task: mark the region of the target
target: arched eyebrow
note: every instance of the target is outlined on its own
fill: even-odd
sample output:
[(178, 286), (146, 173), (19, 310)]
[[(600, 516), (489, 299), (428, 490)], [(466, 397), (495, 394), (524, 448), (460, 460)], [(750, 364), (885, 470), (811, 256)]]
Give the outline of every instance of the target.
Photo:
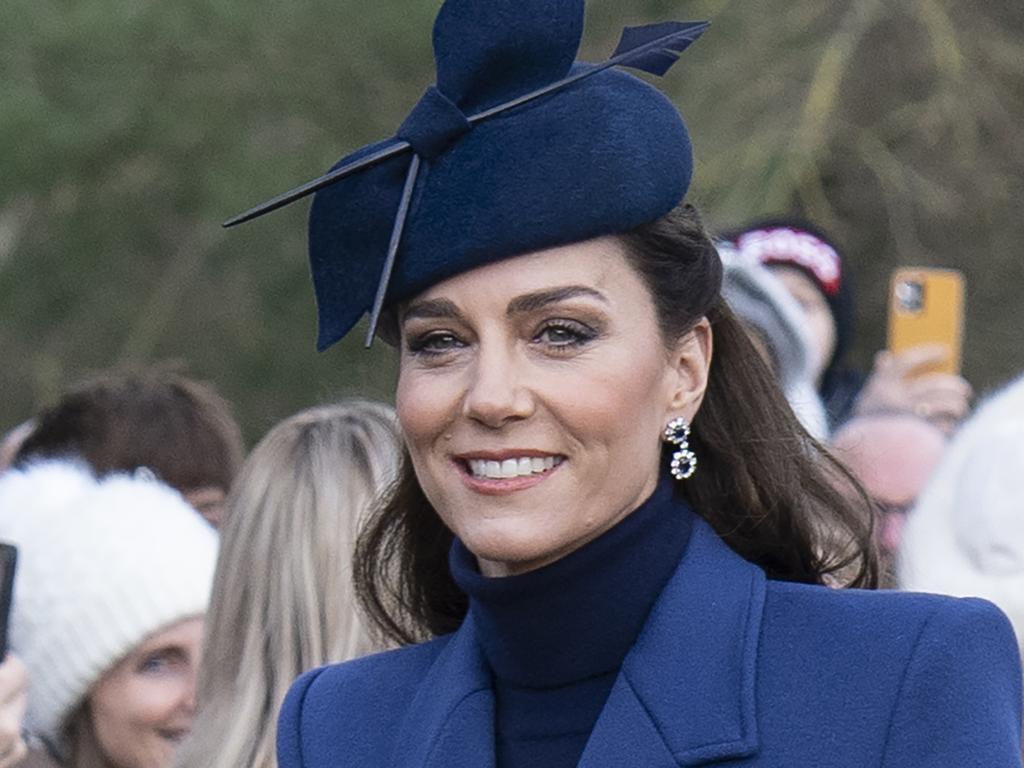
[(457, 306), (451, 301), (447, 299), (430, 299), (412, 302), (401, 314), (401, 323), (414, 318), (428, 319), (461, 319), (462, 315)]
[[(579, 285), (568, 285), (525, 294), (512, 299), (507, 306), (506, 312), (508, 316), (532, 312), (554, 303), (580, 297), (594, 298), (608, 305), (608, 299), (600, 292), (590, 287)], [(401, 323), (412, 319), (445, 319), (462, 320), (463, 316), (456, 304), (449, 299), (440, 298), (414, 301), (401, 313)]]
[(509, 302), (506, 312), (508, 316), (532, 312), (551, 304), (579, 297), (587, 297), (596, 299), (605, 304), (609, 303), (607, 298), (600, 292), (590, 287), (579, 285), (569, 285), (525, 294), (515, 298)]

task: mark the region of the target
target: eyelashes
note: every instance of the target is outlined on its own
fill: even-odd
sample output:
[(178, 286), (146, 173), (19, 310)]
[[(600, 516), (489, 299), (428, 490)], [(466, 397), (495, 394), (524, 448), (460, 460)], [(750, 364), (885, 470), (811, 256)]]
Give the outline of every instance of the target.
[(431, 331), (409, 338), (406, 346), (408, 351), (413, 354), (430, 356), (443, 355), (465, 346), (456, 334), (450, 331)]
[[(580, 350), (599, 338), (603, 332), (601, 328), (575, 319), (556, 319), (546, 320), (537, 327), (529, 338), (529, 345), (554, 355), (562, 355)], [(470, 342), (463, 333), (449, 329), (431, 329), (418, 334), (408, 335), (405, 347), (410, 354), (420, 358), (431, 359), (441, 359), (453, 355), (470, 346)]]
[(170, 648), (148, 654), (137, 665), (136, 673), (147, 674), (162, 674), (187, 662), (187, 654), (180, 649)]
[(570, 350), (582, 347), (595, 340), (600, 335), (598, 330), (586, 324), (572, 320), (555, 320), (546, 322), (534, 337), (533, 343), (540, 343), (548, 346), (556, 350)]

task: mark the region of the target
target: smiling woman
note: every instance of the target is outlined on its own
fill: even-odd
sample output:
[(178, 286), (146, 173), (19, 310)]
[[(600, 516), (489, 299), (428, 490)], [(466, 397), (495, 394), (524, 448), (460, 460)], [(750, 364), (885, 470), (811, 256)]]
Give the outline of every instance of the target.
[[(705, 384), (711, 349), (707, 321), (671, 351), (662, 345), (654, 304), (641, 278), (630, 265), (622, 241), (605, 238), (498, 262), (438, 283), (400, 310), (402, 345), (397, 402), (412, 461), (424, 491), (445, 524), (476, 556), (487, 575), (504, 575), (532, 570), (576, 549), (613, 526), (653, 493), (658, 479), (661, 431), (674, 414), (692, 418)], [(558, 516), (551, 516), (548, 500), (563, 499)]]
[(77, 745), (79, 765), (111, 765), (120, 767), (169, 766), (176, 746), (189, 732), (195, 711), (196, 676), (203, 633), (203, 621), (198, 617), (176, 623), (151, 635), (99, 679), (89, 696), (87, 705), (71, 721), (68, 728), (72, 741)]
[(324, 347), (349, 331), (364, 312), (400, 350), (396, 407), (408, 450), (394, 494), (367, 522), (356, 552), (356, 582), (366, 611), (383, 632), (409, 647), (305, 674), (288, 693), (278, 726), (281, 767), (540, 768), (721, 765), (844, 768), (1020, 765), (1020, 668), (1007, 620), (988, 603), (828, 588), (875, 584), (871, 512), (844, 471), (799, 425), (761, 358), (721, 297), (722, 263), (695, 210), (683, 202), (693, 166), (688, 135), (676, 110), (652, 87), (610, 66), (619, 63), (663, 75), (706, 25), (674, 22), (628, 30), (606, 65), (573, 63), (582, 28), (581, 0), (446, 0), (434, 28), (438, 78), (392, 140), (346, 157), (325, 177), (269, 204), (270, 208), (316, 187), (310, 222), (310, 252)]
[(32, 741), (43, 744), (63, 768), (169, 768), (178, 745), (188, 732), (194, 719), (196, 680), (203, 625), (217, 551), (216, 534), (178, 493), (150, 478), (121, 474), (97, 480), (83, 464), (50, 460), (6, 472), (0, 479), (0, 537), (19, 546), (19, 565), (12, 611), (11, 645), (25, 661), (30, 680), (26, 728)]
[[(869, 510), (836, 490), (846, 485), (857, 490), (842, 468), (798, 426), (757, 352), (718, 294), (722, 266), (693, 208), (683, 205), (656, 221), (616, 237), (604, 237), (497, 262), (442, 282), (395, 309), (402, 347), (397, 402), (410, 454), (395, 497), (366, 527), (356, 573), (369, 611), (392, 638), (408, 643), (458, 629), (466, 612), (467, 598), (444, 566), (453, 538), (474, 552), (487, 575), (516, 574), (557, 559), (603, 533), (651, 496), (668, 463), (662, 432), (678, 416), (693, 424), (692, 443), (701, 469), (678, 490), (735, 550), (779, 580), (872, 587), (877, 577)], [(526, 477), (505, 478), (506, 466), (536, 453), (553, 467)], [(401, 561), (402, 580), (394, 583), (394, 559)], [(549, 507), (557, 498), (558, 516)]]

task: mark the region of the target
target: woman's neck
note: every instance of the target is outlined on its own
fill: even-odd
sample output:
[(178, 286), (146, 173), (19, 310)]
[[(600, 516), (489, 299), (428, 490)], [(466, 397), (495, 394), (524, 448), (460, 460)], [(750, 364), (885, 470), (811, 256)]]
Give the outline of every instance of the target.
[(651, 497), (608, 531), (557, 561), (524, 574), (492, 579), (480, 573), (475, 557), (457, 540), (453, 546), (449, 562), (457, 584), (471, 599), (470, 619), (476, 623), (484, 650), (496, 675), (513, 683), (537, 687), (561, 685), (618, 668), (636, 638), (655, 600), (675, 569), (688, 541), (692, 517), (686, 505), (674, 499), (671, 480), (662, 480)]

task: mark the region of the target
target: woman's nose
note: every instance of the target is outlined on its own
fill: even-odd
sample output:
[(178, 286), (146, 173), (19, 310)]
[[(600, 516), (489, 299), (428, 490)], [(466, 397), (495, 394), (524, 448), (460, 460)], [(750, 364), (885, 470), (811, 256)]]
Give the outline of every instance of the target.
[(509, 422), (528, 418), (534, 410), (533, 394), (525, 383), (523, 366), (512, 350), (482, 350), (470, 372), (470, 379), (464, 400), (463, 411), (465, 416), (491, 428), (500, 428)]
[(185, 675), (182, 685), (180, 704), (182, 709), (190, 715), (194, 715), (196, 710), (197, 688), (197, 670), (192, 670), (189, 674)]

